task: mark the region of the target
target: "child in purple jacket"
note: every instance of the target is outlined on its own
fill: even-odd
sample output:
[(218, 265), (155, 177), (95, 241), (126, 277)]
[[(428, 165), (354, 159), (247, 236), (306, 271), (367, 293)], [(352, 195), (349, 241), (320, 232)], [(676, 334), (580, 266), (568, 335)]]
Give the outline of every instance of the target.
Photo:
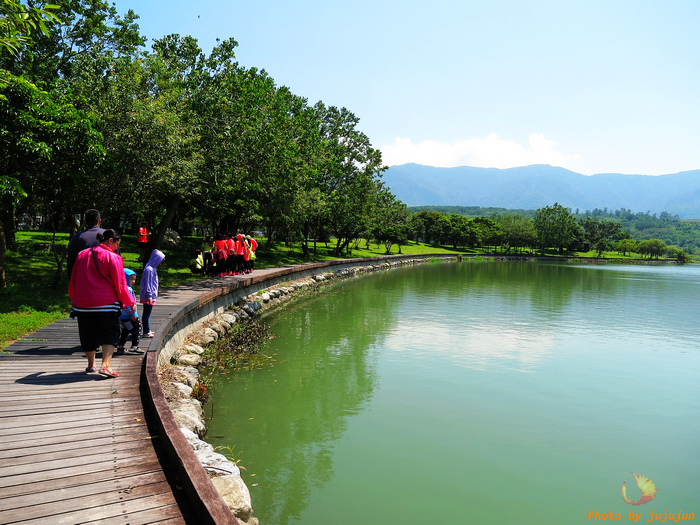
[(151, 338), (155, 335), (150, 329), (150, 318), (153, 307), (155, 305), (158, 294), (158, 277), (156, 268), (164, 260), (165, 256), (160, 250), (154, 250), (151, 254), (148, 262), (143, 271), (140, 283), (140, 303), (144, 305), (142, 318), (143, 337)]

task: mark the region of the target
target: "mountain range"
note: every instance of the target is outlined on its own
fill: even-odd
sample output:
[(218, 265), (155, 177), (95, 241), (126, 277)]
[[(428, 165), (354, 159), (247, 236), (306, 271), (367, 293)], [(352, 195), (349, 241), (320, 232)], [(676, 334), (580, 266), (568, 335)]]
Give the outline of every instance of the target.
[(672, 174), (655, 176), (608, 173), (589, 176), (551, 165), (534, 165), (508, 169), (465, 167), (442, 168), (413, 164), (391, 166), (383, 175), (383, 180), (400, 201), (409, 206), (465, 206), (498, 207), (513, 209), (536, 209), (558, 203), (574, 211), (578, 208), (581, 213), (596, 208), (614, 210), (624, 208), (636, 212), (660, 213), (665, 211), (686, 219), (700, 219), (700, 169)]

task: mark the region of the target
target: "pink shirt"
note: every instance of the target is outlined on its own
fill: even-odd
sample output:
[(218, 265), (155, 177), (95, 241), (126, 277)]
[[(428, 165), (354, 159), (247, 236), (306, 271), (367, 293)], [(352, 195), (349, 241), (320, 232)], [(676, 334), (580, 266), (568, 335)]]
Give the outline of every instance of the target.
[(90, 248), (84, 250), (79, 253), (72, 269), (68, 292), (74, 307), (79, 308), (91, 308), (113, 304), (119, 301), (124, 308), (135, 304), (134, 299), (129, 292), (124, 272), (123, 259), (103, 244), (94, 247), (95, 259)]

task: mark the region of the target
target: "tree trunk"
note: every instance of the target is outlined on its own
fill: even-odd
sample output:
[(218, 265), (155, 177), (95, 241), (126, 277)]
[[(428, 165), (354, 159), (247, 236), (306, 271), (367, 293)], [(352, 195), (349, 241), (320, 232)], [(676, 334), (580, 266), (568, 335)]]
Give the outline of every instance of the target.
[(15, 212), (14, 214), (15, 207), (11, 204), (7, 209), (0, 212), (0, 221), (3, 225), (5, 247), (9, 246), (12, 247), (16, 242), (15, 229), (16, 231), (15, 220)]
[(303, 238), (302, 245), (303, 257), (307, 259), (310, 257), (310, 253), (308, 243), (310, 232), (310, 221), (305, 221), (304, 226), (302, 233)]
[(168, 202), (166, 213), (164, 217), (156, 229), (156, 233), (152, 237), (149, 243), (146, 255), (143, 262), (145, 267), (153, 250), (158, 249), (162, 246), (165, 234), (176, 213), (182, 197), (176, 196), (171, 199)]
[(61, 281), (63, 270), (63, 265), (67, 257), (67, 247), (61, 252), (64, 252), (60, 255), (56, 245), (56, 232), (54, 229), (51, 247), (57, 266), (52, 285), (52, 289), (58, 289)]
[(5, 274), (4, 265), (6, 250), (6, 240), (2, 220), (0, 220), (0, 288), (5, 288), (7, 283)]

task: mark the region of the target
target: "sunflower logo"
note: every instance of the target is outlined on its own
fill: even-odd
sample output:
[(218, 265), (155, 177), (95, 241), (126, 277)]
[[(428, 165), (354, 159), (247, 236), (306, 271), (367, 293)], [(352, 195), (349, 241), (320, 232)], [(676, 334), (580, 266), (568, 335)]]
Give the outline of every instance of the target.
[(642, 474), (637, 475), (632, 472), (637, 485), (642, 491), (642, 495), (638, 501), (634, 502), (627, 496), (626, 482), (624, 480), (622, 486), (622, 496), (624, 501), (629, 504), (634, 506), (645, 504), (651, 501), (655, 498), (657, 490), (658, 490), (654, 483), (648, 478)]

